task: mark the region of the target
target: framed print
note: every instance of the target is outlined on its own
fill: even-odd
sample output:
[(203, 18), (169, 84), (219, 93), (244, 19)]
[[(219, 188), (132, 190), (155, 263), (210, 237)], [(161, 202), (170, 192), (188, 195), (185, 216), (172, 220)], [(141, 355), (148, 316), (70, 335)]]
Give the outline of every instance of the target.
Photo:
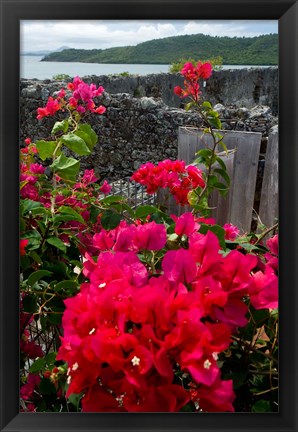
[[(297, 97), (298, 3), (292, 0), (242, 0), (136, 1), (113, 0), (0, 0), (1, 24), (1, 223), (0, 227), (1, 298), (1, 431), (129, 431), (297, 431), (297, 246)], [(262, 28), (254, 48), (246, 49), (244, 37), (230, 39), (243, 57), (228, 57), (235, 71), (226, 71), (217, 46), (224, 50), (230, 42), (217, 34), (223, 24), (247, 21)], [(197, 43), (196, 35), (213, 46), (214, 56), (187, 53), (177, 58), (183, 38), (193, 38), (193, 48)], [(103, 48), (93, 50), (91, 33), (101, 32)], [(77, 33), (85, 45), (70, 47), (70, 33)], [(263, 64), (263, 69), (241, 69), (243, 63), (252, 64)], [(168, 59), (163, 61), (161, 44), (166, 39)], [(202, 34), (207, 27), (213, 28), (213, 37)], [(56, 46), (44, 44), (49, 33)], [(148, 60), (148, 51), (155, 54), (155, 62)], [(273, 32), (266, 29), (273, 22)]]

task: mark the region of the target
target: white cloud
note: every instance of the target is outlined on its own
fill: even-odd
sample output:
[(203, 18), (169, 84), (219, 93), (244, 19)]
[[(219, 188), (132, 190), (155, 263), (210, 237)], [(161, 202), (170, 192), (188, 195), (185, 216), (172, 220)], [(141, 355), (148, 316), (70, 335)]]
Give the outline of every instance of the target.
[(92, 48), (103, 49), (115, 46), (135, 45), (141, 42), (177, 35), (202, 33), (214, 36), (254, 36), (267, 33), (277, 32), (277, 21), (185, 21), (180, 20), (170, 21), (166, 20), (154, 21), (130, 21), (126, 20), (112, 21), (105, 20), (73, 21), (59, 21), (21, 21), (21, 51), (55, 50), (62, 46), (68, 46), (73, 48), (92, 49)]

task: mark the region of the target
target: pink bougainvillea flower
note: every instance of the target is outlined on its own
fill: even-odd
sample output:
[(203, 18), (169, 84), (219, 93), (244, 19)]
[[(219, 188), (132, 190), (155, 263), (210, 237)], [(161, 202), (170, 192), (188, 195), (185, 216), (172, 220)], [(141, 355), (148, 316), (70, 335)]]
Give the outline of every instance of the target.
[(27, 239), (21, 239), (20, 242), (20, 254), (21, 256), (26, 255), (26, 249), (25, 249), (28, 244), (29, 240)]
[(253, 276), (253, 284), (250, 285), (249, 290), (249, 294), (251, 302), (255, 309), (263, 309), (265, 308), (274, 309), (278, 307), (278, 279), (273, 270), (268, 264), (264, 273), (260, 271), (256, 272)]
[(77, 108), (77, 112), (81, 114), (83, 114), (87, 111), (86, 110), (82, 105), (78, 105)]
[(34, 201), (38, 201), (39, 197), (38, 191), (35, 186), (34, 186), (31, 184), (26, 184), (25, 186), (21, 188), (20, 192), (20, 196), (24, 199), (27, 198)]
[(276, 234), (271, 238), (267, 240), (266, 244), (270, 251), (272, 255), (278, 256), (278, 235)]
[(31, 164), (29, 168), (30, 171), (35, 174), (44, 174), (45, 172), (45, 167), (43, 165), (36, 163), (35, 164)]
[(100, 191), (106, 195), (109, 194), (112, 189), (112, 187), (105, 179), (104, 181), (100, 188), (99, 189)]
[(26, 138), (24, 141), (26, 145), (32, 144), (31, 143), (31, 139), (30, 138)]
[(195, 262), (190, 252), (184, 249), (177, 250), (173, 250), (167, 251), (163, 259), (162, 264), (162, 268), (166, 276), (169, 280), (177, 283), (181, 282), (187, 284), (193, 282), (196, 276), (197, 272), (197, 267)]
[(198, 387), (194, 384), (190, 385), (191, 387), (190, 394), (191, 392), (191, 398), (197, 405), (198, 409), (201, 409), (206, 412), (234, 412), (234, 408), (233, 403), (235, 399), (235, 394), (233, 390), (233, 380), (222, 380), (218, 378), (211, 386), (207, 386), (201, 385)]
[(197, 73), (196, 69), (192, 63), (191, 62), (186, 62), (181, 70), (181, 74), (187, 78), (187, 79), (191, 80), (196, 78), (197, 77)]
[(264, 256), (267, 261), (267, 265), (268, 265), (273, 268), (275, 272), (277, 275), (278, 269), (278, 235), (276, 235), (271, 238), (267, 240), (266, 244), (270, 251), (270, 254), (268, 251)]
[(63, 89), (65, 88), (61, 88), (57, 95), (58, 98), (64, 98), (66, 94), (65, 90)]
[(177, 218), (175, 228), (175, 233), (180, 236), (184, 235), (188, 236), (198, 229), (200, 227), (199, 226), (195, 221), (193, 214), (191, 212), (187, 212)]
[(41, 380), (41, 379), (38, 375), (30, 373), (29, 374), (27, 378), (27, 383), (22, 386), (20, 390), (20, 395), (22, 399), (27, 400), (31, 399), (31, 398), (33, 395), (34, 391), (37, 387)]
[(84, 172), (82, 179), (82, 182), (86, 184), (88, 184), (96, 182), (98, 180), (95, 176), (94, 171), (94, 169), (88, 170), (87, 168)]
[(237, 227), (231, 224), (224, 224), (223, 227), (225, 231), (225, 239), (233, 241), (238, 236), (240, 231), (239, 230)]
[(140, 250), (160, 250), (165, 246), (167, 238), (166, 235), (166, 227), (162, 224), (158, 224), (154, 221), (145, 224), (137, 226), (134, 241), (135, 246)]

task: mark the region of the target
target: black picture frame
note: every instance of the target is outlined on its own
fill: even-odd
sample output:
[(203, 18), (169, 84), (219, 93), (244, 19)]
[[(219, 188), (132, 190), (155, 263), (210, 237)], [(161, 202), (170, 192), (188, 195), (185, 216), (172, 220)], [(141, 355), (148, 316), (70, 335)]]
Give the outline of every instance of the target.
[[(297, 219), (298, 113), (297, 97), (298, 93), (298, 3), (292, 0), (147, 0), (77, 0), (0, 0), (1, 12), (1, 77), (0, 106), (1, 116), (0, 191), (1, 207), (0, 242), (1, 312), (1, 368), (0, 372), (1, 394), (1, 431), (149, 431), (236, 431), (255, 432), (268, 431), (291, 432), (297, 431), (297, 365), (297, 328), (297, 257)], [(19, 378), (18, 374), (19, 344), (18, 330), (19, 224), (18, 218), (19, 204), (18, 156), (19, 128), (19, 31), (21, 19), (221, 19), (279, 19), (279, 134), (280, 248), (280, 272), (279, 276), (280, 294), (280, 413), (237, 413), (197, 414), (193, 413), (159, 414), (135, 413), (19, 413)]]

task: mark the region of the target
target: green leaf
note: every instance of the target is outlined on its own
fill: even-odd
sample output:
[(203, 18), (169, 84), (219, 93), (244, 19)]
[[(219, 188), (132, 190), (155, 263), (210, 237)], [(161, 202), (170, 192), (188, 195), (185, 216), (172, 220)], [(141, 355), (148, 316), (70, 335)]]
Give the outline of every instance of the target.
[(216, 168), (215, 167), (214, 172), (220, 175), (226, 182), (227, 186), (231, 185), (230, 184), (230, 178), (226, 171), (226, 170), (220, 168)]
[(252, 316), (254, 321), (256, 324), (257, 328), (259, 328), (263, 326), (264, 324), (270, 317), (269, 309), (262, 309), (258, 310), (254, 310), (252, 313)]
[(56, 247), (58, 249), (66, 253), (66, 245), (58, 238), (53, 236), (46, 239), (46, 242), (51, 245)]
[(252, 408), (252, 412), (271, 412), (271, 406), (270, 401), (262, 399), (263, 400), (259, 400), (253, 404)]
[(39, 384), (39, 391), (43, 394), (48, 395), (55, 394), (57, 390), (56, 389), (55, 385), (48, 379), (46, 378), (42, 378), (41, 382)]
[(54, 288), (55, 292), (61, 291), (61, 290), (75, 293), (78, 291), (79, 285), (78, 283), (72, 280), (64, 280), (66, 281), (61, 281), (56, 284)]
[(80, 162), (77, 160), (71, 157), (67, 157), (62, 153), (52, 164), (50, 167), (56, 172), (57, 172), (60, 177), (67, 180), (67, 179), (75, 181), (80, 169)]
[(85, 155), (89, 155), (91, 152), (89, 148), (83, 139), (77, 135), (73, 133), (69, 133), (69, 134), (62, 136), (61, 141), (62, 143), (68, 147), (68, 148), (76, 153), (81, 156)]
[(145, 206), (140, 206), (136, 209), (135, 214), (135, 216), (138, 220), (139, 217), (140, 219), (145, 218), (149, 215), (151, 215), (154, 213), (158, 212), (158, 210), (156, 207), (149, 205), (143, 205)]
[(122, 218), (121, 215), (111, 210), (106, 210), (103, 214), (101, 218), (101, 223), (104, 229), (109, 230), (116, 228), (119, 224)]
[(91, 139), (89, 135), (82, 131), (78, 130), (79, 131), (74, 132), (74, 134), (84, 140), (84, 141), (88, 147), (91, 152), (92, 148), (92, 143)]
[(48, 319), (51, 324), (56, 325), (60, 325), (62, 321), (62, 314), (58, 313), (52, 313), (48, 315)]
[(80, 401), (83, 395), (83, 392), (79, 394), (72, 393), (74, 394), (69, 395), (68, 400), (75, 408), (77, 412), (79, 409)]
[(73, 216), (69, 215), (60, 215), (62, 214), (53, 217), (53, 222), (54, 226), (58, 226), (62, 221), (62, 223), (66, 222), (73, 221), (76, 219)]
[(26, 297), (24, 297), (22, 304), (23, 304), (23, 308), (25, 312), (32, 313), (37, 312), (38, 307), (37, 306), (37, 297), (34, 295), (26, 295)]
[(213, 187), (213, 188), (217, 189), (222, 195), (226, 195), (228, 192), (228, 187), (224, 184), (220, 182), (216, 182), (212, 185)]
[(185, 108), (186, 111), (189, 111), (194, 105), (195, 107), (195, 103), (194, 102), (190, 102), (186, 104), (184, 108)]
[(82, 131), (88, 135), (91, 141), (91, 146), (89, 147), (92, 152), (92, 150), (93, 148), (98, 141), (98, 137), (96, 133), (89, 124), (80, 124), (78, 128), (79, 128), (80, 131)]
[(98, 207), (94, 206), (91, 206), (90, 211), (90, 221), (91, 223), (95, 223), (97, 222), (97, 218), (101, 211)]
[(29, 369), (29, 372), (34, 373), (38, 372), (44, 368), (45, 366), (45, 359), (42, 357), (40, 357), (33, 363)]
[(224, 142), (222, 140), (220, 141), (219, 141), (218, 145), (220, 145), (224, 150), (227, 155), (228, 153), (228, 149)]
[(202, 107), (212, 109), (212, 106), (210, 102), (206, 101), (204, 101), (201, 105)]
[(101, 202), (103, 204), (109, 204), (118, 203), (125, 200), (123, 196), (115, 195), (111, 195), (113, 196), (109, 196), (102, 199)]
[(247, 375), (247, 371), (243, 370), (244, 371), (233, 372), (232, 376), (233, 382), (233, 387), (235, 390), (240, 388), (241, 387), (242, 387), (246, 380)]
[(54, 125), (53, 130), (52, 128), (51, 134), (54, 135), (58, 132), (61, 131), (65, 133), (67, 132), (69, 125), (68, 119), (67, 121), (66, 119), (64, 120), (59, 122), (57, 121)]
[(36, 147), (38, 151), (39, 155), (39, 157), (43, 160), (47, 159), (52, 157), (55, 150), (57, 146), (57, 142), (55, 141), (48, 141), (40, 140), (36, 142)]
[(34, 251), (30, 251), (28, 254), (28, 256), (29, 256), (37, 263), (41, 265), (42, 265), (43, 262), (42, 261), (39, 255)]
[(219, 118), (217, 117), (208, 117), (208, 119), (211, 125), (217, 129), (220, 129), (221, 127), (221, 122)]
[(72, 208), (67, 206), (61, 206), (57, 211), (57, 213), (61, 213), (64, 215), (69, 215), (73, 217), (73, 220), (80, 221), (78, 222), (84, 223), (84, 221), (83, 217)]
[(220, 165), (222, 168), (222, 169), (226, 171), (226, 166), (224, 161), (218, 156), (216, 156), (216, 160)]
[[(21, 208), (20, 206), (21, 214), (24, 215), (25, 215), (31, 211), (38, 208), (38, 210), (41, 206), (42, 205), (38, 202), (32, 200), (26, 199), (21, 202)], [(43, 209), (45, 208), (43, 207), (42, 207)]]
[(50, 353), (46, 355), (45, 360), (47, 365), (49, 366), (54, 364), (56, 360), (56, 358), (57, 352), (50, 352)]
[(28, 278), (28, 285), (33, 286), (36, 282), (44, 277), (48, 277), (52, 275), (52, 272), (51, 272), (47, 270), (39, 270), (30, 274), (30, 275)]

